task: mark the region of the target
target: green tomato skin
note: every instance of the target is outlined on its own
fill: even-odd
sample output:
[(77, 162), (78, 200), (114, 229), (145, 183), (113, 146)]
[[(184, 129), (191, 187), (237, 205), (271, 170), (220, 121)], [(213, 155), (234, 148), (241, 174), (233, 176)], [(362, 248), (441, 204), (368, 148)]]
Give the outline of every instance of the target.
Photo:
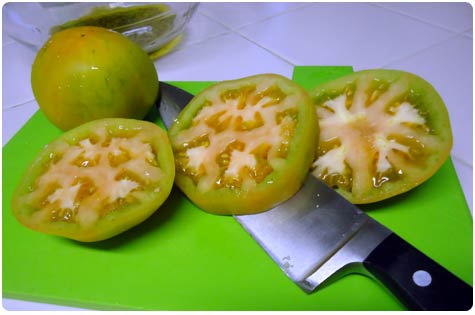
[[(108, 239), (124, 232), (144, 221), (157, 211), (169, 196), (173, 186), (175, 173), (173, 153), (166, 132), (158, 126), (150, 122), (139, 120), (119, 118), (107, 118), (89, 122), (65, 132), (42, 149), (25, 171), (12, 196), (11, 205), (14, 216), (22, 225), (33, 230), (47, 234), (59, 236), (83, 242), (94, 242)], [(38, 220), (34, 218), (35, 213), (42, 209), (30, 194), (37, 189), (37, 179), (42, 175), (47, 173), (55, 158), (59, 157), (70, 145), (75, 145), (83, 139), (94, 138), (94, 130), (105, 127), (109, 134), (121, 137), (125, 134), (141, 131), (145, 132), (147, 141), (151, 146), (156, 156), (156, 162), (164, 174), (159, 181), (144, 187), (138, 196), (136, 201), (121, 207), (102, 216), (92, 225), (86, 227), (76, 222), (53, 221), (47, 220)], [(81, 173), (75, 175), (81, 177)]]
[(33, 64), (31, 78), (32, 89), (39, 106), (50, 121), (62, 130), (67, 130), (89, 121), (102, 118), (127, 118), (142, 119), (149, 111), (158, 96), (158, 77), (153, 63), (145, 52), (137, 45), (121, 34), (97, 27), (78, 27), (65, 30), (54, 34), (38, 53)]
[(284, 93), (298, 95), (298, 123), (294, 133), (286, 159), (282, 159), (271, 173), (260, 183), (251, 189), (236, 189), (224, 187), (212, 189), (204, 191), (197, 188), (192, 179), (177, 168), (175, 183), (195, 205), (204, 211), (214, 214), (223, 215), (239, 215), (257, 213), (266, 211), (294, 195), (300, 188), (307, 175), (315, 154), (319, 131), (315, 111), (306, 91), (297, 84), (282, 76), (275, 74), (262, 74), (234, 80), (223, 81), (211, 86), (195, 96), (192, 100), (180, 114), (169, 130), (169, 136), (174, 147), (174, 139), (181, 131), (186, 129), (191, 125), (191, 121), (202, 108), (208, 98), (214, 98), (222, 92), (255, 84), (267, 80), (274, 82)]

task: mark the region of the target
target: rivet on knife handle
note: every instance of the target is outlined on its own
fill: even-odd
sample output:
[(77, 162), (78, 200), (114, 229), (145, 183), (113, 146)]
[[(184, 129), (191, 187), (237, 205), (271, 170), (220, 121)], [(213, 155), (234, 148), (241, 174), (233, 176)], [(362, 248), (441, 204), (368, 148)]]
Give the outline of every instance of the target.
[(382, 282), (411, 310), (467, 310), (472, 307), (473, 299), (473, 288), (467, 284), (395, 234), (391, 234), (364, 260), (363, 264), (372, 274)]

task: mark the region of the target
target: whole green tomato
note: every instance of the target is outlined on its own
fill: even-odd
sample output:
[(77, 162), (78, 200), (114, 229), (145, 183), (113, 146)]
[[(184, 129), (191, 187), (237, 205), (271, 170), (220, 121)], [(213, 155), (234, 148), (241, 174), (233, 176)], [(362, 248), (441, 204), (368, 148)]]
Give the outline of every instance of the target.
[(158, 96), (158, 77), (153, 63), (148, 56), (138, 45), (119, 33), (100, 27), (83, 26), (70, 28), (53, 34), (38, 53), (32, 67), (31, 80), (32, 89), (39, 106), (50, 121), (62, 130), (67, 130), (94, 119), (118, 117), (141, 119), (147, 114)]

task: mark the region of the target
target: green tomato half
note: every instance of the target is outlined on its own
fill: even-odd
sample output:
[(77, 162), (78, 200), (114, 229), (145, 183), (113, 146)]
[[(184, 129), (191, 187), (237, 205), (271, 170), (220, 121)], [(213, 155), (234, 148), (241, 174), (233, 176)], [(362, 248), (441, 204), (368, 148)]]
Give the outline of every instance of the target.
[(274, 74), (262, 74), (240, 79), (220, 82), (206, 89), (193, 98), (170, 128), (169, 133), (174, 153), (177, 172), (175, 183), (195, 204), (205, 211), (216, 214), (245, 214), (262, 212), (289, 198), (298, 191), (308, 173), (312, 160), (314, 159), (318, 133), (315, 111), (308, 94), (298, 85), (285, 77)]
[(99, 241), (116, 235), (142, 222), (155, 212), (167, 198), (172, 189), (175, 172), (173, 154), (166, 132), (153, 123), (139, 120), (114, 118), (91, 121), (68, 131), (47, 145), (37, 156), (26, 171), (15, 190), (11, 201), (13, 213), (19, 222), (29, 228), (49, 234), (57, 235), (85, 242)]
[(433, 86), (420, 77), (403, 71), (379, 69), (360, 71), (318, 86), (310, 92), (318, 117), (320, 130), (319, 143), (316, 158), (312, 166), (312, 173), (353, 203), (362, 204), (380, 201), (407, 191), (421, 184), (433, 175), (448, 158), (452, 145), (452, 135), (448, 113), (445, 104)]

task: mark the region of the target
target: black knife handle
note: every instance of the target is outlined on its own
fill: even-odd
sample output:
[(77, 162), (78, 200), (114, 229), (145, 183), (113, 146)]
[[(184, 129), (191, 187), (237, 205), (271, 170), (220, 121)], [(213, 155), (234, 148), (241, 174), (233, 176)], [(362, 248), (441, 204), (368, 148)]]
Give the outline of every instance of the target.
[(472, 307), (473, 299), (473, 288), (398, 236), (392, 233), (370, 253), (363, 263), (366, 269), (382, 282), (409, 310), (468, 310)]

